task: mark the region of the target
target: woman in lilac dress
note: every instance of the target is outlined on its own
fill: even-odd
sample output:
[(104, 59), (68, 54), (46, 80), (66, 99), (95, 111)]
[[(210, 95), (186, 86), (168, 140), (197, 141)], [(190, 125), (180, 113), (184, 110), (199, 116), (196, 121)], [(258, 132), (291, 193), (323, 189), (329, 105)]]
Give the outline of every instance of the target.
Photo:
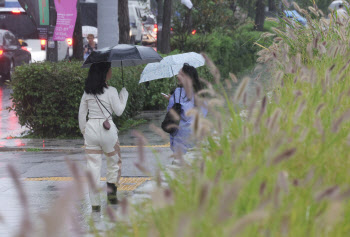
[[(179, 87), (176, 88), (172, 95), (163, 96), (170, 101), (166, 110), (168, 111), (173, 107), (174, 103), (181, 103), (181, 108), (180, 121), (178, 131), (170, 135), (170, 144), (171, 150), (175, 153), (180, 153), (185, 154), (187, 150), (193, 147), (194, 145), (193, 141), (191, 141), (192, 129), (192, 124), (194, 121), (194, 116), (188, 116), (187, 112), (192, 109), (196, 106), (195, 97), (196, 93), (201, 90), (201, 85), (199, 79), (197, 70), (193, 67), (188, 64), (184, 64), (183, 68), (180, 70), (178, 75), (177, 75)], [(201, 108), (202, 113), (205, 117), (207, 113), (205, 108)]]

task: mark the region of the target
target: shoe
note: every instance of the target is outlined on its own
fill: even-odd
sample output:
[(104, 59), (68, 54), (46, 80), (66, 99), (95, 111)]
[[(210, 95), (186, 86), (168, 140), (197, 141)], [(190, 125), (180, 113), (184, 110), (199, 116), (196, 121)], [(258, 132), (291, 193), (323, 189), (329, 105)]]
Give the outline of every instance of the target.
[(117, 204), (118, 203), (117, 194), (117, 186), (113, 183), (108, 183), (107, 181), (107, 194), (108, 202), (113, 205)]
[(101, 208), (99, 205), (97, 206), (92, 206), (92, 211), (95, 212), (100, 212)]

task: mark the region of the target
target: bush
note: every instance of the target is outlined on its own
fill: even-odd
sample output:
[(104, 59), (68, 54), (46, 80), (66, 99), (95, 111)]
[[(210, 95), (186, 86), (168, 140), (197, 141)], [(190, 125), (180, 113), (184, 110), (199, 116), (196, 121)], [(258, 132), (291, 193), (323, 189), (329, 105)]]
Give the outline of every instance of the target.
[[(235, 73), (239, 73), (255, 65), (257, 58), (256, 54), (261, 48), (253, 43), (256, 42), (267, 47), (272, 43), (272, 39), (262, 39), (261, 36), (262, 32), (254, 31), (252, 22), (241, 27), (234, 31), (224, 31), (218, 30), (206, 35), (200, 34), (193, 35), (189, 37), (183, 47), (184, 52), (203, 52), (207, 53), (217, 66), (224, 77), (227, 77), (229, 72)], [(176, 48), (181, 47), (181, 43), (175, 36), (172, 40), (172, 48)], [(277, 24), (273, 22), (265, 22), (265, 31), (271, 32), (271, 27)]]
[(36, 63), (17, 67), (13, 77), (12, 86), (13, 92), (11, 95), (13, 103), (13, 109), (18, 117), (21, 125), (30, 128), (35, 135), (42, 137), (75, 136), (80, 134), (78, 126), (78, 110), (81, 97), (83, 93), (84, 79), (87, 74), (87, 70), (81, 69), (81, 64), (74, 62), (61, 62), (59, 63)]

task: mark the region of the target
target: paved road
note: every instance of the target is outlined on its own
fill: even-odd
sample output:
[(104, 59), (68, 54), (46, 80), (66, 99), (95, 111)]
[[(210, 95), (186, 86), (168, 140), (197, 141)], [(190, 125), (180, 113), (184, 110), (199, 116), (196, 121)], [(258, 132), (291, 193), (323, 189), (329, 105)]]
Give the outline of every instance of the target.
[[(70, 160), (77, 163), (82, 170), (86, 167), (83, 153), (78, 154), (43, 152), (2, 152), (0, 155), (0, 216), (4, 219), (5, 223), (0, 225), (0, 236), (4, 237), (13, 235), (20, 225), (21, 215), (23, 211), (12, 181), (9, 177), (7, 168), (7, 164), (12, 164), (18, 171), (28, 197), (33, 219), (37, 219), (38, 212), (46, 211), (54, 200), (58, 198), (61, 189), (71, 182), (69, 181), (57, 181), (65, 179), (58, 177), (67, 177), (71, 176), (68, 168), (64, 160), (66, 156)], [(136, 188), (135, 182), (141, 183), (145, 181), (141, 177), (146, 176), (133, 165), (138, 161), (137, 148), (122, 148), (123, 165), (122, 176), (126, 181), (123, 190), (131, 190)], [(171, 152), (169, 148), (145, 148), (145, 155), (146, 159), (145, 164), (148, 169), (154, 174), (158, 168), (158, 163), (161, 166), (171, 163), (172, 159), (170, 158)], [(85, 198), (78, 203), (80, 211), (77, 216), (78, 220), (84, 228), (87, 228), (87, 220), (91, 214), (89, 201), (86, 186), (85, 188)], [(102, 171), (102, 177), (105, 177), (106, 171), (106, 161), (104, 157)], [(124, 191), (120, 190), (117, 195), (132, 195), (132, 191)], [(124, 177), (140, 177), (138, 181), (128, 181)], [(106, 197), (102, 193), (103, 207), (106, 205)], [(41, 177), (43, 181), (34, 181), (36, 177)], [(105, 185), (105, 182), (101, 181), (101, 186)], [(126, 182), (133, 182), (133, 184), (128, 183)]]

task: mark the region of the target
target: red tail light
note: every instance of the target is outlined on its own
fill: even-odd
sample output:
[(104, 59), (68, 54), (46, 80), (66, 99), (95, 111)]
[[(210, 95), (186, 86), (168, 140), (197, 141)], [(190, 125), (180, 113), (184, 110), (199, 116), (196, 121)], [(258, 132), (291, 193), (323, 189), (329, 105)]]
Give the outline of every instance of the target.
[(66, 39), (68, 46), (72, 46), (73, 42), (72, 38), (68, 38)]
[(22, 46), (21, 49), (29, 52), (29, 50), (24, 46)]
[(154, 24), (154, 27), (153, 32), (156, 32), (157, 34), (158, 30), (158, 25), (156, 24)]
[(192, 35), (195, 35), (196, 34), (196, 30), (193, 30), (192, 33)]
[(3, 50), (1, 48), (0, 53), (0, 57), (3, 53)]
[(45, 50), (46, 48), (46, 41), (47, 40), (43, 39), (40, 41), (41, 45), (41, 50)]
[(13, 9), (12, 14), (20, 14), (22, 12), (19, 10), (14, 10)]

